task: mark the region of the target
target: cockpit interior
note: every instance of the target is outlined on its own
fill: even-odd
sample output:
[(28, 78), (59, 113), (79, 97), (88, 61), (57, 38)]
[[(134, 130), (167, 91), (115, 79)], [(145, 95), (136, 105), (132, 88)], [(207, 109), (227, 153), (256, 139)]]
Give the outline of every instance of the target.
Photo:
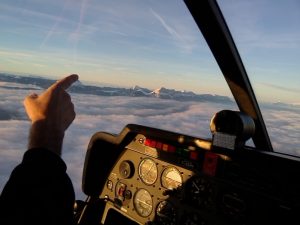
[[(102, 132), (96, 133), (91, 140), (87, 153), (85, 164), (83, 182), (83, 190), (89, 196), (86, 202), (82, 204), (78, 224), (203, 224), (266, 224), (279, 222), (287, 224), (292, 224), (296, 217), (299, 207), (299, 182), (299, 160), (278, 155), (236, 146), (237, 136), (221, 132), (213, 134), (213, 141), (205, 140), (176, 133), (138, 125), (130, 124), (118, 135), (114, 135)], [(107, 151), (109, 157), (103, 157), (103, 151)], [(238, 112), (224, 112), (228, 114), (235, 114)], [(228, 120), (231, 125), (234, 121)]]
[[(188, 225), (197, 224), (205, 225), (222, 224), (250, 225), (259, 224), (297, 224), (297, 218), (300, 208), (300, 161), (298, 157), (274, 152), (257, 102), (247, 74), (217, 2), (212, 0), (185, 0), (186, 5), (208, 44), (230, 88), (239, 108), (239, 112), (225, 109), (211, 115), (210, 128), (203, 127), (199, 129), (210, 129), (211, 139), (195, 137), (162, 129), (134, 124), (128, 124), (118, 135), (100, 131), (94, 134), (90, 140), (86, 154), (82, 182), (82, 190), (89, 197), (84, 201), (77, 201), (75, 212), (77, 224), (103, 224), (107, 225), (126, 224)], [(246, 144), (249, 140), (253, 142), (253, 147)]]

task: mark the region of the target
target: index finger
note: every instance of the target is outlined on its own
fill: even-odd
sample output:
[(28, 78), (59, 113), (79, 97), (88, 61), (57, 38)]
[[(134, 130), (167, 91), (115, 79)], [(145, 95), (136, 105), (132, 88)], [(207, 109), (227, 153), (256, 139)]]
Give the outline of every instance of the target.
[(58, 87), (63, 89), (64, 90), (68, 89), (73, 83), (77, 81), (79, 77), (78, 76), (77, 74), (74, 74), (70, 75), (58, 81), (49, 88), (56, 88)]

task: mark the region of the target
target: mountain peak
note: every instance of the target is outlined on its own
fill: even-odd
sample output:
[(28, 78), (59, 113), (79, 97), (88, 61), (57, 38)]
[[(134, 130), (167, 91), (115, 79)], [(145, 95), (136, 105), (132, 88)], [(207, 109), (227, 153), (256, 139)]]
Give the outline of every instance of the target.
[(78, 80), (71, 85), (73, 86), (83, 86), (83, 84)]
[[(164, 99), (170, 99), (180, 101), (197, 101), (204, 102), (202, 101), (213, 102), (233, 102), (230, 98), (226, 96), (222, 96), (206, 94), (196, 94), (191, 91), (180, 91), (173, 89), (169, 89), (162, 87), (156, 89), (152, 91), (146, 88), (141, 87), (136, 85), (131, 88), (125, 88), (102, 86), (102, 87), (91, 85), (83, 85), (80, 81), (76, 81), (70, 88), (71, 91), (75, 93), (86, 94), (90, 94), (102, 96), (120, 96), (143, 97), (148, 97)], [(38, 87), (42, 88), (46, 88), (50, 86), (54, 81), (46, 78), (29, 77), (21, 76), (16, 76), (12, 74), (0, 73), (0, 81), (5, 82), (9, 82), (23, 84), (33, 84)]]
[(152, 91), (152, 93), (156, 94), (160, 94), (162, 92), (166, 90), (167, 89), (163, 87), (159, 87), (161, 88), (158, 88)]

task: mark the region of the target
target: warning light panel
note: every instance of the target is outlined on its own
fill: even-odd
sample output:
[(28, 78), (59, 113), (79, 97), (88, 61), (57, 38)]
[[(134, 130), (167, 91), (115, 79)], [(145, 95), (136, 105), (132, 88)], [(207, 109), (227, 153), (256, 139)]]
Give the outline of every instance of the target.
[(175, 153), (175, 154), (190, 160), (198, 160), (199, 156), (198, 157), (199, 153), (197, 150), (192, 150), (185, 148), (175, 147), (175, 146), (160, 142), (152, 139), (146, 138), (144, 142), (144, 145), (150, 147), (155, 148), (162, 151), (170, 153)]

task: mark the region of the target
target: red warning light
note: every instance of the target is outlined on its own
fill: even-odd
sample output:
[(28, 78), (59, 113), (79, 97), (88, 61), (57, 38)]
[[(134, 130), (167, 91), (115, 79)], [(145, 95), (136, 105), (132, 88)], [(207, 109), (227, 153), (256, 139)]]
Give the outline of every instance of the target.
[(156, 143), (156, 148), (158, 149), (162, 149), (163, 143), (159, 142)]
[(148, 146), (155, 148), (156, 146), (156, 141), (155, 140), (151, 140), (150, 145)]
[(148, 139), (148, 138), (144, 141), (144, 145), (147, 146), (158, 149), (163, 150), (163, 151), (172, 153), (176, 152), (176, 147), (171, 145), (165, 144), (161, 142), (156, 141), (152, 139)]
[(151, 140), (150, 139), (146, 139), (144, 143), (145, 146), (149, 146), (151, 142)]

